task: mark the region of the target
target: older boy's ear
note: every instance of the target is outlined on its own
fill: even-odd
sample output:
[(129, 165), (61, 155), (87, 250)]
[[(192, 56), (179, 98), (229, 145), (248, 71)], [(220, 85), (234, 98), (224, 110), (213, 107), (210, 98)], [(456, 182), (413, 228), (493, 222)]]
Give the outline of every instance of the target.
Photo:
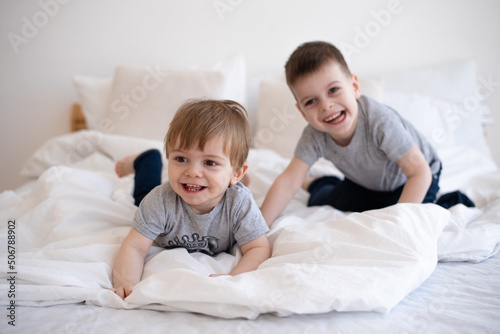
[(230, 182), (231, 185), (234, 185), (242, 179), (248, 169), (248, 164), (249, 163), (245, 162), (242, 167), (239, 168), (235, 170)]
[(357, 76), (358, 75), (353, 74), (351, 80), (352, 78), (352, 82), (355, 94), (356, 99), (358, 99), (361, 95), (361, 91), (359, 83)]
[(298, 109), (305, 120), (308, 121), (305, 114), (301, 108), (298, 102), (295, 104), (297, 108)]

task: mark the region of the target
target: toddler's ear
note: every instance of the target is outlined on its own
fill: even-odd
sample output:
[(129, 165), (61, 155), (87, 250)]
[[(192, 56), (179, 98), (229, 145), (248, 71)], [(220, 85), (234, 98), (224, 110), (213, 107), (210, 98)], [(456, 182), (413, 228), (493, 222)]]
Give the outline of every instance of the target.
[(231, 185), (234, 185), (242, 179), (248, 169), (248, 164), (249, 163), (245, 162), (242, 167), (239, 168), (235, 170), (230, 182)]

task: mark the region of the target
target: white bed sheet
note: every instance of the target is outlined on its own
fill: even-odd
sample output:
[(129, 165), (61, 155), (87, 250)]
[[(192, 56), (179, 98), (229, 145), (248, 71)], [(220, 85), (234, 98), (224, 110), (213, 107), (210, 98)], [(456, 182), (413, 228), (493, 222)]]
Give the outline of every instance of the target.
[(215, 333), (263, 333), (385, 333), (422, 333), (431, 334), (454, 333), (497, 333), (500, 328), (500, 292), (498, 286), (500, 256), (497, 255), (489, 259), (473, 265), (461, 262), (453, 263), (439, 263), (433, 273), (418, 289), (411, 293), (389, 313), (367, 312), (333, 312), (309, 315), (295, 315), (288, 317), (278, 317), (271, 315), (261, 315), (256, 320), (234, 319), (224, 319), (203, 315), (184, 312), (161, 312), (149, 310), (124, 310), (80, 304), (69, 304), (47, 307), (19, 307), (16, 328), (8, 331), (14, 333), (32, 333), (35, 328), (37, 333), (114, 333), (118, 334), (143, 333)]
[[(306, 208), (304, 204), (308, 194), (301, 191), (287, 208), (282, 218), (274, 224), (269, 236), (273, 244), (273, 257), (254, 272), (234, 277), (207, 278), (211, 272), (228, 272), (239, 256), (237, 247), (234, 255), (222, 254), (214, 258), (199, 254), (189, 254), (180, 249), (164, 252), (159, 249), (152, 250), (146, 266), (143, 280), (125, 302), (106, 289), (110, 287), (110, 272), (114, 258), (122, 239), (128, 231), (135, 209), (130, 196), (132, 178), (119, 179), (113, 175), (113, 161), (125, 155), (152, 147), (161, 147), (161, 143), (85, 131), (57, 138), (41, 148), (27, 165), (24, 172), (38, 178), (37, 182), (17, 191), (8, 191), (0, 194), (0, 214), (2, 218), (2, 235), (6, 235), (6, 221), (13, 218), (17, 221), (17, 305), (27, 312), (34, 314), (43, 310), (57, 310), (54, 305), (106, 313), (116, 308), (116, 314), (157, 314), (144, 311), (136, 313), (119, 313), (120, 309), (133, 308), (193, 312), (225, 318), (273, 319), (283, 316), (341, 311), (350, 313), (333, 313), (334, 317), (383, 319), (384, 315), (367, 311), (392, 312), (420, 295), (413, 290), (421, 291), (442, 268), (443, 274), (438, 280), (454, 278), (445, 274), (452, 264), (437, 264), (437, 260), (481, 262), (497, 253), (500, 241), (500, 174), (488, 159), (472, 151), (467, 154), (443, 153), (444, 167), (442, 187), (445, 191), (456, 183), (479, 204), (480, 209), (470, 209), (460, 206), (445, 210), (434, 205), (399, 205), (362, 214), (347, 215), (328, 207)], [(287, 161), (272, 151), (253, 150), (249, 158), (251, 182), (250, 187), (259, 204), (276, 175), (286, 166)], [(320, 163), (313, 167), (313, 174), (336, 173), (327, 163)], [(488, 299), (484, 310), (498, 309), (498, 305)], [(161, 313), (173, 317), (193, 317), (184, 313)], [(0, 270), (4, 279), (7, 265), (2, 257)], [(6, 297), (8, 287), (4, 282), (0, 287), (0, 294)], [(107, 307), (82, 306), (83, 302)], [(469, 264), (461, 264), (459, 268), (476, 268)], [(219, 320), (201, 317), (211, 324)], [(458, 156), (465, 156), (467, 160), (456, 161)], [(259, 321), (241, 323), (258, 325)], [(2, 299), (2, 306), (10, 301)], [(279, 324), (278, 319), (269, 322)]]

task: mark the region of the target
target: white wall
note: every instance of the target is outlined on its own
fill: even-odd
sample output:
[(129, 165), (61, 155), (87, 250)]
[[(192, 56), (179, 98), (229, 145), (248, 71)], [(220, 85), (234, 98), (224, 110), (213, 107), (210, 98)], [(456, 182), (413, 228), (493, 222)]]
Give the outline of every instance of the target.
[[(397, 5), (398, 13), (391, 16), (390, 21), (360, 53), (351, 57), (349, 63), (354, 72), (375, 73), (389, 70), (433, 64), (449, 60), (469, 58), (476, 59), (480, 76), (492, 78), (495, 83), (493, 94), (486, 100), (498, 122), (489, 132), (489, 140), (496, 162), (500, 165), (500, 146), (492, 144), (500, 142), (500, 45), (498, 41), (500, 30), (500, 3), (496, 0), (365, 0), (361, 1), (281, 0), (192, 0), (188, 1), (136, 0), (29, 0), (5, 1), (0, 2), (0, 105), (1, 119), (0, 138), (1, 166), (0, 191), (17, 187), (25, 181), (18, 174), (22, 165), (41, 143), (52, 137), (69, 132), (70, 106), (78, 100), (70, 79), (76, 74), (111, 76), (116, 65), (161, 65), (168, 68), (181, 68), (241, 52), (245, 54), (251, 83), (255, 83), (255, 78), (280, 73), (288, 56), (298, 44), (310, 40), (326, 40), (336, 44), (344, 43), (353, 44), (357, 29), (364, 29), (367, 23), (374, 20), (374, 13)], [(214, 5), (219, 5), (224, 12), (219, 14)], [(29, 25), (36, 23), (35, 30), (28, 30)], [(12, 42), (14, 34), (22, 39)]]

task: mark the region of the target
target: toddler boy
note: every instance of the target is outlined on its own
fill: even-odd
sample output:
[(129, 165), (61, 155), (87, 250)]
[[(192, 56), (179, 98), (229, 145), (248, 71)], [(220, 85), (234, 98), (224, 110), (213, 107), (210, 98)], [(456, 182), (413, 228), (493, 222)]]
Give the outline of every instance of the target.
[(168, 182), (158, 185), (161, 181), (161, 156), (158, 151), (147, 151), (138, 156), (126, 158), (126, 163), (117, 164), (117, 173), (124, 175), (132, 169), (136, 172), (134, 196), (139, 206), (133, 222), (133, 226), (121, 246), (113, 267), (113, 291), (122, 298), (127, 297), (141, 278), (145, 259), (154, 241), (165, 248), (183, 247), (190, 252), (198, 251), (211, 255), (229, 251), (236, 242), (241, 248), (242, 258), (229, 274), (235, 275), (256, 269), (264, 261), (270, 257), (270, 247), (266, 234), (268, 228), (249, 190), (240, 182), (248, 167), (246, 161), (251, 141), (251, 132), (246, 112), (241, 105), (233, 101), (202, 100), (189, 101), (180, 107), (171, 123), (165, 139), (165, 148), (168, 161)]

